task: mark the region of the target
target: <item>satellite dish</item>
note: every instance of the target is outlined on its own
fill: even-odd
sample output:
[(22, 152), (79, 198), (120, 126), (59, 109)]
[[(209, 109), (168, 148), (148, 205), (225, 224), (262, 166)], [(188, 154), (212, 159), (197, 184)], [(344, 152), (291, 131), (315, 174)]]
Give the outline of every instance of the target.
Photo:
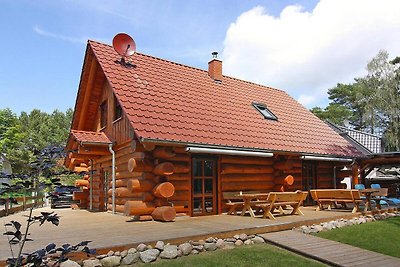
[(113, 39), (113, 47), (115, 50), (122, 58), (123, 59), (128, 56), (132, 56), (135, 52), (136, 50), (136, 46), (135, 42), (128, 34), (122, 33), (118, 33)]

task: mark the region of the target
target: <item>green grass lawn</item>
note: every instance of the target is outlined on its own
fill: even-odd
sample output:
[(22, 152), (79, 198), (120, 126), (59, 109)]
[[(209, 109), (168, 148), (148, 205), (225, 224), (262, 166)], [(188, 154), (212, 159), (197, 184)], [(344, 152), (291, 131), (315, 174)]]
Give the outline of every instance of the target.
[(259, 244), (255, 245), (237, 247), (230, 250), (219, 250), (211, 252), (203, 252), (197, 255), (184, 256), (173, 260), (158, 260), (150, 265), (155, 266), (167, 266), (171, 267), (192, 266), (213, 266), (232, 266), (236, 267), (253, 266), (289, 266), (293, 267), (298, 266), (327, 266), (316, 261), (305, 258), (285, 250), (273, 246), (268, 244)]
[(359, 225), (355, 225), (318, 233), (316, 236), (347, 244), (361, 248), (392, 256), (400, 258), (400, 217), (393, 217), (385, 220), (377, 221)]

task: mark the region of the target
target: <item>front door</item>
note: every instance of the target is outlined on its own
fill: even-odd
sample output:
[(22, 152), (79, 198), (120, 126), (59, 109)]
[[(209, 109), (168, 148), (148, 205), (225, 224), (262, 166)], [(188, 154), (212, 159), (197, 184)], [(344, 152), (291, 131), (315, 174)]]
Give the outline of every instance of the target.
[(217, 160), (212, 158), (193, 158), (192, 163), (192, 216), (211, 215), (216, 214), (217, 210), (217, 170)]
[[(316, 166), (316, 162), (310, 161), (303, 161), (302, 185), (302, 190), (307, 191), (311, 189), (315, 189), (317, 187), (316, 182), (316, 172), (317, 168)], [(311, 194), (309, 193), (306, 200), (305, 199), (304, 204), (309, 205), (313, 205), (314, 203), (312, 199)]]

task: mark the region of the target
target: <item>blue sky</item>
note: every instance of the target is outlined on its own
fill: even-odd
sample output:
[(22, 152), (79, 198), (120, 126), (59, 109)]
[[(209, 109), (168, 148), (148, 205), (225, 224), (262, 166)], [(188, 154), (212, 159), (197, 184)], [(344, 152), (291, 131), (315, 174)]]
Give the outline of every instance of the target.
[[(338, 82), (345, 82), (359, 74), (369, 59), (381, 49), (387, 49), (392, 56), (400, 52), (394, 43), (385, 48), (386, 38), (381, 38), (382, 42), (363, 50), (353, 57), (342, 56), (351, 62), (352, 69), (341, 75), (340, 70), (329, 69), (330, 76), (315, 72), (329, 60), (330, 51), (338, 51), (336, 46), (341, 42), (335, 36), (346, 38), (336, 29), (344, 29), (339, 25), (327, 25), (327, 30), (314, 27), (318, 24), (324, 24), (316, 19), (324, 16), (324, 10), (332, 10), (332, 5), (337, 5), (337, 12), (342, 12), (343, 7), (335, 3), (344, 1), (321, 0), (295, 1), (270, 0), (180, 1), (176, 0), (116, 1), (55, 1), (51, 0), (26, 1), (0, 0), (0, 20), (2, 39), (0, 43), (1, 62), (0, 69), (0, 108), (9, 107), (16, 113), (37, 108), (49, 112), (55, 109), (64, 110), (70, 107), (74, 107), (87, 39), (93, 39), (110, 44), (114, 35), (119, 32), (126, 32), (135, 39), (138, 51), (144, 53), (200, 68), (206, 69), (212, 51), (220, 51), (224, 64), (224, 73), (233, 76), (267, 85), (276, 86), (287, 91), (295, 98), (309, 106), (326, 104), (326, 89)], [(375, 19), (384, 26), (375, 30), (389, 35), (390, 30), (400, 28), (400, 22), (395, 18), (384, 22), (381, 17), (391, 17), (385, 13), (397, 7), (394, 1), (387, 0), (390, 5)], [(359, 26), (350, 27), (351, 34), (362, 41), (369, 35), (361, 31), (359, 38), (357, 35)], [(286, 38), (301, 34), (300, 40), (312, 40), (305, 42)], [(290, 51), (295, 52), (297, 60), (293, 62), (293, 56), (286, 58), (280, 55), (290, 55)], [(365, 0), (370, 3), (372, 12), (379, 1)], [(260, 70), (274, 63), (267, 74)], [(356, 3), (352, 7), (356, 10), (359, 0), (348, 0)], [(299, 69), (308, 69), (312, 72), (303, 74)], [(353, 14), (341, 14), (347, 19)], [(318, 82), (312, 81), (314, 76), (318, 76)], [(319, 32), (316, 38), (310, 32)], [(355, 43), (353, 51), (360, 50)], [(319, 46), (315, 46), (314, 37), (318, 42)], [(302, 29), (296, 29), (297, 25), (301, 25)], [(264, 65), (257, 66), (256, 61)], [(290, 66), (296, 66), (295, 72)], [(371, 13), (364, 16), (371, 18)], [(284, 44), (275, 41), (283, 40)], [(361, 16), (360, 23), (364, 24)], [(248, 66), (255, 66), (254, 70)], [(258, 61), (261, 52), (262, 56)]]

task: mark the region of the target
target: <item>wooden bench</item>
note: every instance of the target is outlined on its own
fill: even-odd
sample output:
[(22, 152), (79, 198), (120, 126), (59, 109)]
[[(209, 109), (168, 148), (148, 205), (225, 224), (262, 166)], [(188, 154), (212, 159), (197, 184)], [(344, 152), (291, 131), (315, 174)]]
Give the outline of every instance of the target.
[(294, 192), (270, 192), (268, 197), (265, 203), (256, 204), (256, 208), (263, 210), (263, 218), (276, 219), (272, 213), (275, 209), (279, 209), (280, 213), (284, 213), (283, 208), (290, 205), (293, 209), (291, 214), (297, 214), (304, 215), (299, 208), (308, 195), (308, 192), (300, 191)]
[(317, 202), (318, 206), (316, 210), (318, 211), (324, 209), (324, 205), (328, 205), (327, 209), (330, 210), (333, 204), (336, 208), (336, 203), (339, 203), (346, 207), (346, 203), (350, 203), (354, 204), (354, 209), (353, 207), (352, 213), (359, 211), (359, 206), (363, 201), (360, 194), (360, 190), (350, 189), (314, 189), (310, 191), (313, 200)]
[(242, 211), (244, 206), (244, 202), (242, 197), (240, 195), (241, 193), (246, 194), (257, 194), (261, 192), (253, 191), (241, 191), (243, 192), (235, 191), (230, 191), (228, 192), (223, 192), (223, 198), (225, 201), (225, 205), (228, 209), (227, 214), (230, 215), (236, 214), (238, 210)]

